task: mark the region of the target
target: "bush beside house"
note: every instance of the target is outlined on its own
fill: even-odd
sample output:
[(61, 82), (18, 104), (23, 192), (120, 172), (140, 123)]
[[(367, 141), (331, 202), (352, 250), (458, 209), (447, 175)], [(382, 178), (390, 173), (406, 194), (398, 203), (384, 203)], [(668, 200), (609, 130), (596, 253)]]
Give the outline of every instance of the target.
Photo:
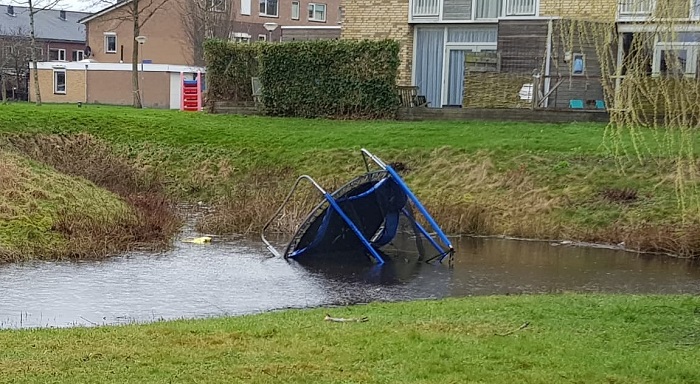
[(399, 44), (392, 40), (371, 41), (367, 40), (359, 41), (337, 40), (278, 43), (239, 44), (217, 40), (211, 40), (205, 43), (205, 58), (207, 62), (209, 81), (208, 102), (226, 101), (240, 103), (253, 101), (251, 77), (259, 77), (262, 88), (261, 100), (266, 114), (277, 116), (352, 118), (380, 118), (391, 117), (396, 112), (399, 102), (396, 92), (396, 81), (399, 63)]

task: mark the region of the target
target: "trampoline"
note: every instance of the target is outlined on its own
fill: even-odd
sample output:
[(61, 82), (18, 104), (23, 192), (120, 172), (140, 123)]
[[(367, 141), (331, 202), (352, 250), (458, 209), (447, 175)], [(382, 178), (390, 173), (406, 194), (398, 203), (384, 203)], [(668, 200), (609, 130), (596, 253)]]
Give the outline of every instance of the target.
[[(361, 150), (367, 172), (354, 178), (332, 193), (328, 192), (307, 174), (298, 178), (282, 205), (264, 227), (260, 236), (274, 256), (298, 260), (321, 259), (325, 261), (336, 259), (343, 261), (363, 259), (382, 264), (393, 257), (405, 257), (407, 252), (426, 262), (443, 259), (454, 254), (454, 249), (447, 237), (403, 180), (395, 169), (365, 149)], [(287, 204), (301, 181), (309, 181), (323, 197), (300, 224), (282, 252), (273, 246), (265, 237), (266, 230)], [(431, 228), (436, 238), (416, 219), (418, 213), (425, 224)], [(378, 166), (379, 170), (370, 170), (368, 159)]]

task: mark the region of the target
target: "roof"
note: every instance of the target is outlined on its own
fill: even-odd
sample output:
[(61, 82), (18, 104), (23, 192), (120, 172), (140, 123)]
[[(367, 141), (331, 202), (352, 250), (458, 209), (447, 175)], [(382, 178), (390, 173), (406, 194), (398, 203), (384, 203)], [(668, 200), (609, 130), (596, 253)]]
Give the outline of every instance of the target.
[[(85, 26), (77, 21), (91, 14), (87, 12), (65, 11), (66, 20), (59, 19), (61, 9), (40, 10), (34, 15), (35, 23), (35, 35), (37, 39), (85, 42), (86, 38)], [(13, 31), (21, 30), (24, 35), (29, 35), (30, 26), (29, 7), (13, 6), (15, 16), (10, 16), (7, 12), (8, 8), (8, 4), (0, 4), (0, 35), (7, 33), (13, 33)]]
[[(113, 71), (121, 71), (128, 72), (132, 71), (132, 63), (100, 63), (93, 60), (86, 59), (81, 61), (73, 62), (61, 62), (53, 61), (37, 62), (37, 69), (42, 70), (56, 69), (75, 70)], [(148, 72), (157, 72), (180, 73), (180, 72), (193, 73), (199, 72), (206, 73), (206, 68), (202, 67), (182, 65), (158, 64), (144, 64), (143, 67), (139, 64), (139, 71)]]
[(83, 24), (112, 11), (121, 7), (127, 4), (131, 3), (132, 0), (117, 0), (116, 3), (101, 10), (93, 14), (90, 14), (83, 18), (77, 21)]

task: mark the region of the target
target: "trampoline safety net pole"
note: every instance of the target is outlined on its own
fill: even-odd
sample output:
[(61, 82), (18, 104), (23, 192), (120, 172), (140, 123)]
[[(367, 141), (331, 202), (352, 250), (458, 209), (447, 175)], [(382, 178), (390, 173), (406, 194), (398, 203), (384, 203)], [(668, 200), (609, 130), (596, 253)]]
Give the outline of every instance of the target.
[(379, 264), (384, 264), (384, 260), (369, 242), (352, 221), (343, 211), (332, 196), (327, 191), (324, 195), (328, 202), (341, 217), (352, 230), (356, 234), (363, 244)]

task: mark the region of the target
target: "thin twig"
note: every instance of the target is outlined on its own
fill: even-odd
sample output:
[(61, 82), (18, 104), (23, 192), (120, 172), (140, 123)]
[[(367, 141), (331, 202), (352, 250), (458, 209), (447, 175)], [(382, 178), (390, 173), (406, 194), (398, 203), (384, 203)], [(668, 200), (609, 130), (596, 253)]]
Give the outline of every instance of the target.
[(80, 318), (92, 324), (93, 325), (98, 325), (98, 323), (93, 322), (82, 316), (80, 316)]
[(501, 334), (496, 333), (495, 335), (502, 336), (507, 336), (521, 330), (525, 328), (529, 325), (529, 322), (526, 322), (523, 324), (518, 328), (514, 330)]

